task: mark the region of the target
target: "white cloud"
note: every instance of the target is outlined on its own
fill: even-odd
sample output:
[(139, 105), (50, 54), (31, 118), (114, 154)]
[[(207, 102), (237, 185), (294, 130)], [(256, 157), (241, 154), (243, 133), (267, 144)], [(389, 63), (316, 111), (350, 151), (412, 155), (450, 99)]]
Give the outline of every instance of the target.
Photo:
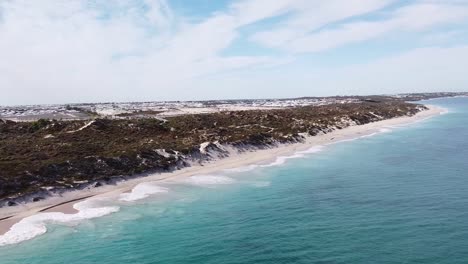
[(230, 14), (236, 17), (237, 19), (238, 26), (249, 24), (269, 17), (276, 16), (286, 13), (293, 10), (295, 3), (299, 1), (295, 0), (277, 0), (273, 1), (269, 0), (243, 0), (233, 3), (230, 7)]
[[(183, 99), (211, 98), (215, 95), (224, 93), (228, 97), (241, 97), (234, 94), (255, 93), (255, 84), (270, 84), (270, 79), (285, 78), (270, 86), (279, 89), (280, 82), (294, 90), (291, 84), (303, 87), (294, 81), (296, 74), (293, 69), (299, 72), (304, 69), (290, 68), (287, 64), (293, 62), (297, 53), (321, 51), (382, 36), (391, 32), (428, 30), (439, 25), (464, 22), (468, 13), (464, 1), (420, 1), (416, 4), (403, 6), (391, 13), (380, 11), (398, 0), (276, 0), (233, 0), (232, 4), (196, 23), (179, 15), (170, 8), (170, 0), (118, 0), (114, 1), (68, 0), (0, 0), (0, 94), (0, 104), (49, 103), (67, 102)], [(223, 53), (237, 40), (245, 40), (240, 32), (244, 26), (282, 15), (283, 20), (266, 31), (257, 33), (253, 38), (263, 45), (287, 51), (280, 57), (261, 55), (248, 55), (228, 56)], [(236, 87), (236, 92), (224, 90), (231, 88), (246, 71), (252, 76), (242, 80), (243, 86)], [(370, 13), (379, 18), (375, 22), (362, 20), (361, 16)], [(279, 70), (274, 76), (262, 75), (261, 72), (273, 72), (276, 66)], [(303, 75), (319, 74), (320, 70), (316, 69)], [(275, 93), (263, 90), (264, 98)], [(334, 23), (343, 23), (337, 27), (330, 27)]]
[[(224, 57), (219, 53), (227, 48), (237, 36), (237, 27), (269, 15), (264, 13), (249, 15), (248, 22), (232, 9), (225, 13), (219, 13), (197, 24), (179, 23), (165, 1), (145, 0), (141, 2), (126, 0), (111, 2), (99, 2), (100, 5), (86, 1), (45, 0), (40, 2), (32, 2), (24, 0), (14, 0), (0, 3), (3, 16), (0, 26), (0, 86), (3, 94), (8, 94), (9, 98), (3, 99), (1, 103), (23, 102), (28, 103), (44, 97), (46, 102), (57, 102), (65, 100), (126, 100), (136, 96), (132, 93), (147, 93), (155, 99), (165, 99), (169, 96), (160, 93), (165, 88), (174, 86), (181, 80), (232, 69), (276, 63), (274, 58), (248, 56)], [(141, 9), (142, 4), (146, 4), (146, 9)]]
[(168, 27), (171, 25), (170, 23), (173, 18), (173, 14), (168, 4), (165, 0), (156, 1), (150, 0), (144, 0), (144, 2), (147, 6), (148, 7), (148, 11), (146, 14), (147, 19), (154, 25), (158, 25), (160, 27)]
[[(341, 46), (364, 41), (397, 31), (402, 32), (421, 31), (429, 29), (436, 26), (462, 22), (468, 20), (468, 7), (448, 4), (422, 3), (402, 7), (391, 13), (387, 18), (374, 21), (361, 21), (345, 23), (335, 28), (329, 29), (324, 29), (310, 34), (306, 33), (318, 28), (314, 25), (301, 27), (301, 30), (296, 30), (289, 27), (282, 27), (278, 29), (267, 32), (258, 33), (251, 38), (255, 41), (266, 46), (281, 48), (295, 53), (312, 52), (317, 52), (335, 48)], [(367, 9), (356, 10), (347, 14), (360, 14), (365, 11), (374, 8), (382, 7), (383, 3), (380, 5), (374, 3)], [(333, 16), (327, 15), (328, 18)]]
[(283, 23), (277, 28), (257, 33), (251, 39), (257, 42), (270, 47), (280, 47), (287, 46), (292, 41), (296, 39), (306, 37), (311, 32), (321, 28), (331, 23), (358, 16), (383, 8), (396, 1), (392, 0), (350, 0), (346, 1), (336, 0), (331, 0), (327, 1), (294, 1), (294, 13)]

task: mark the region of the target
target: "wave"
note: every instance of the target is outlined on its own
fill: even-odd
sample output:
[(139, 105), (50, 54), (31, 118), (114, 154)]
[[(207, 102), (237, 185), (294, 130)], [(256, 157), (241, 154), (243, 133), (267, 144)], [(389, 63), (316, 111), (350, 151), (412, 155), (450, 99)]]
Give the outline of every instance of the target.
[(315, 146), (314, 146), (308, 149), (309, 150), (301, 151), (300, 151), (296, 153), (303, 154), (311, 154), (323, 151), (324, 147), (325, 146), (319, 145)]
[(120, 196), (119, 200), (122, 201), (127, 202), (131, 202), (139, 200), (146, 198), (151, 195), (158, 193), (166, 193), (170, 190), (169, 189), (164, 187), (159, 186), (149, 183), (141, 183), (134, 187), (130, 193), (124, 193), (120, 194)]
[(73, 208), (79, 211), (75, 214), (66, 214), (58, 212), (40, 213), (24, 218), (12, 226), (9, 231), (0, 237), (0, 246), (3, 246), (20, 243), (34, 238), (47, 232), (46, 223), (57, 223), (61, 224), (78, 222), (83, 220), (101, 217), (119, 211), (119, 206), (99, 206), (100, 200), (95, 198), (74, 204)]
[(189, 178), (185, 181), (191, 184), (198, 185), (222, 185), (231, 184), (235, 182), (235, 180), (229, 177), (220, 175), (197, 175), (189, 177)]
[(275, 161), (269, 164), (261, 165), (258, 166), (264, 168), (266, 167), (270, 167), (277, 166), (285, 164), (288, 159), (291, 159), (302, 158), (306, 156), (306, 154), (310, 154), (315, 153), (322, 151), (324, 147), (320, 145), (319, 146), (315, 146), (310, 148), (310, 149), (303, 151), (299, 151), (289, 156), (281, 156), (277, 157)]
[[(97, 198), (93, 198), (74, 204), (73, 208), (79, 212), (75, 214), (67, 214), (59, 212), (40, 213), (24, 218), (11, 227), (9, 231), (0, 237), (0, 246), (3, 246), (20, 243), (34, 238), (47, 232), (47, 224), (51, 223), (60, 224), (72, 224), (83, 220), (101, 217), (110, 214), (120, 211), (120, 206), (105, 206), (99, 205), (106, 200)], [(127, 202), (131, 202), (146, 198), (152, 194), (161, 193), (167, 193), (170, 189), (149, 183), (141, 183), (134, 187), (130, 193), (124, 193), (119, 195), (119, 201)], [(260, 167), (270, 167), (284, 164), (286, 160), (303, 157), (307, 154), (315, 153), (322, 150), (324, 146), (316, 146), (307, 150), (296, 153), (290, 156), (282, 156), (277, 158), (274, 162), (264, 165), (251, 165), (244, 167), (230, 169), (229, 171), (235, 172), (248, 171)], [(227, 176), (219, 175), (196, 175), (184, 180), (191, 184), (203, 186), (232, 184), (237, 181)], [(271, 182), (256, 182), (252, 184), (259, 188), (269, 186)]]
[(375, 136), (379, 134), (392, 132), (393, 131), (392, 128), (397, 128), (397, 126), (389, 126), (381, 128), (378, 131), (371, 133), (359, 136), (344, 139), (335, 141), (327, 144), (328, 145), (332, 145), (340, 143), (349, 142), (355, 141), (360, 139), (367, 138)]
[[(47, 232), (46, 223), (72, 223), (103, 216), (114, 213), (120, 210), (119, 206), (99, 206), (99, 199), (94, 198), (73, 204), (73, 207), (79, 212), (75, 214), (66, 214), (58, 212), (42, 213), (37, 214), (24, 218), (11, 227), (9, 231), (0, 237), (0, 246), (2, 246), (19, 243), (34, 238)], [(324, 146), (318, 145), (304, 151), (299, 151), (289, 156), (279, 156), (272, 163), (262, 165), (256, 164), (224, 170), (226, 172), (245, 172), (260, 168), (264, 168), (283, 165), (290, 159), (302, 158), (309, 154), (320, 152), (324, 149)], [(133, 188), (130, 193), (120, 194), (119, 201), (130, 202), (146, 198), (152, 194), (161, 193), (166, 193), (170, 190), (167, 188), (148, 183), (142, 183)], [(184, 181), (190, 184), (203, 186), (232, 184), (237, 181), (227, 176), (219, 175), (196, 175), (188, 178)], [(396, 128), (400, 126), (383, 127), (376, 132), (370, 134), (342, 140), (330, 144), (342, 142), (350, 141), (373, 136), (377, 134), (391, 132), (391, 128)], [(261, 188), (269, 186), (271, 182), (253, 182), (253, 186)], [(448, 113), (446, 112), (440, 114)]]
[(304, 157), (304, 154), (298, 153), (296, 153), (290, 156), (281, 156), (277, 157), (275, 161), (271, 163), (263, 165), (258, 166), (264, 168), (268, 167), (279, 166), (285, 164), (288, 159), (300, 158)]
[(230, 172), (234, 173), (241, 172), (246, 172), (251, 171), (259, 167), (259, 165), (253, 164), (252, 165), (244, 166), (235, 168), (225, 169), (222, 171), (226, 172)]
[(351, 138), (340, 140), (333, 142), (327, 144), (330, 145), (346, 142), (349, 142), (354, 141), (359, 139), (361, 137), (354, 137), (356, 138)]
[(372, 137), (379, 134), (392, 132), (392, 129), (389, 127), (385, 127), (381, 128), (376, 132), (371, 133), (367, 135), (364, 135), (357, 138), (363, 138)]
[(365, 138), (372, 137), (378, 134), (381, 134), (379, 132), (376, 132), (372, 133), (358, 137), (361, 138)]
[(304, 155), (316, 153), (322, 151), (324, 148), (324, 146), (318, 145), (319, 146), (314, 146), (304, 151), (299, 151), (289, 156), (281, 156), (277, 157), (274, 161), (268, 164), (262, 164), (264, 165), (256, 164), (251, 164), (251, 165), (234, 168), (222, 170), (225, 172), (234, 173), (251, 171), (258, 168), (264, 168), (282, 165), (289, 159), (302, 158), (306, 156)]
[(386, 127), (382, 128), (378, 131), (381, 133), (387, 133), (392, 131), (390, 128)]

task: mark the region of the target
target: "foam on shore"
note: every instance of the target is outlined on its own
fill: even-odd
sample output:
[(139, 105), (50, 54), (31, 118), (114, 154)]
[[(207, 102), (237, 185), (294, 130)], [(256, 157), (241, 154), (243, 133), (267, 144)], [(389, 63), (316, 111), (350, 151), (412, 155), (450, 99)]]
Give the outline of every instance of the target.
[(319, 152), (323, 150), (324, 146), (320, 145), (316, 146), (314, 146), (306, 150), (302, 151), (295, 152), (294, 154), (287, 156), (280, 156), (276, 158), (273, 162), (266, 164), (253, 164), (246, 166), (223, 170), (226, 172), (231, 172), (235, 173), (242, 172), (246, 172), (251, 171), (258, 168), (266, 168), (270, 167), (279, 166), (285, 164), (287, 160), (291, 159), (302, 158), (306, 156), (307, 154), (311, 154)]
[(288, 156), (280, 156), (276, 158), (276, 160), (271, 163), (267, 164), (261, 165), (258, 167), (264, 168), (276, 166), (279, 166), (285, 164), (288, 159), (291, 159), (302, 158), (306, 155), (299, 153), (295, 153), (295, 154)]
[(303, 158), (308, 154), (316, 153), (321, 151), (323, 150), (323, 146), (319, 145), (315, 146), (303, 151), (299, 151), (289, 156), (281, 156), (277, 157), (275, 161), (269, 164), (262, 165), (258, 166), (264, 168), (268, 167), (279, 166), (285, 164), (287, 160), (292, 159)]
[[(72, 205), (79, 212), (75, 214), (66, 214), (58, 212), (40, 213), (24, 218), (10, 228), (8, 232), (0, 236), (0, 247), (7, 245), (19, 243), (33, 238), (47, 232), (46, 224), (50, 223), (73, 224), (83, 220), (100, 217), (119, 211), (120, 207), (116, 206), (103, 205), (104, 199), (95, 197)], [(375, 128), (364, 130), (372, 133), (365, 135), (360, 134), (359, 131), (354, 133), (356, 137), (329, 142), (334, 139), (334, 135), (329, 135), (332, 139), (327, 138), (319, 144), (303, 151), (297, 151), (291, 155), (287, 156), (279, 156), (272, 162), (268, 164), (256, 164), (224, 170), (226, 172), (244, 172), (253, 170), (257, 168), (264, 168), (284, 165), (288, 159), (303, 158), (308, 154), (315, 153), (322, 151), (327, 145), (342, 142), (355, 140), (375, 135), (381, 133), (391, 132), (391, 128), (399, 127), (403, 125), (388, 124), (376, 130)], [(130, 193), (121, 194), (116, 199), (126, 202), (130, 202), (143, 199), (153, 194), (160, 193), (167, 193), (169, 189), (147, 182), (136, 185)], [(224, 175), (210, 174), (197, 174), (184, 179), (183, 182), (194, 185), (203, 186), (211, 186), (232, 184), (237, 181)], [(252, 185), (260, 188), (269, 186), (270, 182), (257, 182)], [(426, 120), (434, 115), (418, 119), (410, 123)], [(204, 173), (212, 173), (212, 171), (208, 171)], [(337, 135), (342, 137), (344, 136), (339, 134)], [(445, 114), (446, 112), (438, 113)]]
[(324, 150), (324, 146), (320, 145), (316, 145), (318, 146), (314, 146), (306, 150), (297, 152), (297, 153), (302, 154), (311, 154), (320, 152)]
[(382, 128), (378, 131), (381, 133), (387, 133), (392, 131), (390, 128), (386, 127)]
[(255, 164), (250, 164), (252, 165), (237, 167), (238, 168), (233, 168), (222, 170), (225, 172), (233, 172), (231, 173), (246, 172), (251, 171), (259, 167), (259, 165)]
[(163, 187), (150, 183), (141, 183), (134, 187), (131, 192), (127, 193), (124, 193), (120, 194), (120, 196), (119, 200), (122, 201), (127, 202), (131, 202), (143, 199), (155, 194), (160, 193), (166, 193), (170, 190), (167, 188)]
[(20, 221), (11, 227), (9, 231), (0, 237), (0, 246), (15, 244), (34, 238), (47, 232), (46, 224), (51, 223), (72, 224), (80, 221), (104, 216), (119, 211), (119, 206), (99, 206), (99, 199), (90, 199), (74, 204), (73, 207), (79, 212), (75, 214), (66, 214), (58, 212), (40, 213), (24, 218)]
[(185, 182), (192, 184), (201, 186), (206, 185), (221, 185), (232, 184), (236, 181), (235, 180), (229, 177), (220, 175), (194, 175), (196, 176), (192, 176), (185, 180)]

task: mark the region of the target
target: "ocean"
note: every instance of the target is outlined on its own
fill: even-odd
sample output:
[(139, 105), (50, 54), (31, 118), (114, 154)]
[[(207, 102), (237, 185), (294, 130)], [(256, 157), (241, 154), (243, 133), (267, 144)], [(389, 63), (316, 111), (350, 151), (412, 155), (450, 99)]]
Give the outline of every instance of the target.
[(468, 98), (433, 99), (424, 103), (445, 107), (448, 113), (406, 126), (386, 128), (376, 135), (312, 149), (309, 153), (300, 153), (289, 159), (281, 158), (269, 166), (250, 166), (211, 175), (199, 175), (180, 182), (141, 187), (145, 194), (153, 193), (145, 199), (137, 193), (123, 197), (121, 202), (106, 201), (107, 205), (119, 206), (120, 211), (100, 218), (47, 224), (48, 233), (22, 243), (0, 247), (0, 264), (55, 264), (120, 263), (124, 264), (179, 263), (247, 264), (252, 263), (425, 263), (449, 264), (468, 263)]

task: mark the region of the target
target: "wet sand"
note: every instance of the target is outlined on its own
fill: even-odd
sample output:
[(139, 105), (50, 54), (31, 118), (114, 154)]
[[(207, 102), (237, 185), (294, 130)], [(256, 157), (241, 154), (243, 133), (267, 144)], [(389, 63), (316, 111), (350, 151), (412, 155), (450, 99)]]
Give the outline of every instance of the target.
[(4, 208), (0, 208), (0, 236), (4, 234), (17, 222), (26, 217), (42, 212), (60, 212), (66, 214), (74, 214), (79, 212), (72, 206), (79, 201), (82, 201), (91, 197), (115, 197), (125, 192), (130, 192), (137, 185), (144, 182), (168, 182), (175, 181), (195, 175), (213, 173), (224, 170), (242, 167), (254, 164), (262, 164), (274, 161), (277, 157), (290, 155), (296, 152), (307, 150), (315, 146), (321, 146), (355, 138), (379, 132), (382, 128), (396, 126), (406, 125), (438, 115), (446, 110), (437, 107), (429, 106), (429, 110), (424, 111), (410, 117), (401, 117), (358, 126), (353, 126), (322, 135), (307, 138), (303, 143), (288, 144), (280, 145), (277, 147), (239, 153), (233, 154), (226, 158), (204, 163), (203, 166), (197, 165), (172, 172), (155, 174), (150, 174), (145, 177), (136, 178), (121, 182), (115, 185), (108, 185), (97, 188), (90, 188), (83, 190), (68, 192), (59, 197), (53, 197), (34, 203), (12, 207)]

